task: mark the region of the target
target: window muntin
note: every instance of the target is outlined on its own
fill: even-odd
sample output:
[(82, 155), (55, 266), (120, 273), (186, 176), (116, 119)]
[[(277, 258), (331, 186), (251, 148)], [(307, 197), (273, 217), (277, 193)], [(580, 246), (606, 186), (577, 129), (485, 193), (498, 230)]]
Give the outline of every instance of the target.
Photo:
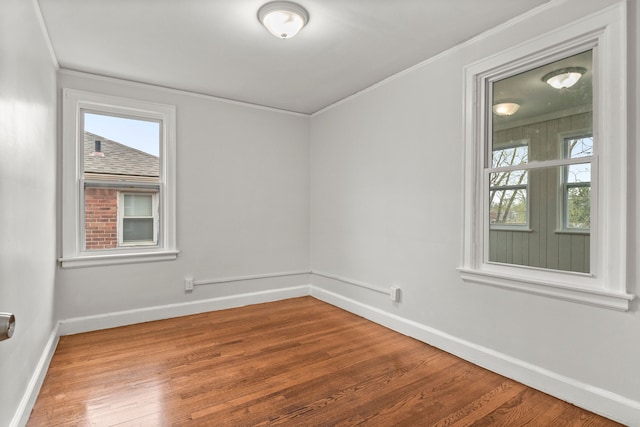
[[(74, 267), (176, 259), (178, 251), (176, 247), (175, 190), (176, 165), (175, 158), (175, 107), (167, 105), (69, 89), (63, 89), (62, 232), (62, 255), (59, 259), (63, 267)], [(120, 192), (155, 194), (153, 203), (156, 208), (154, 215), (153, 239), (148, 239), (148, 217), (122, 221), (123, 213), (119, 202)], [(152, 149), (139, 146), (124, 140), (121, 135), (112, 135), (103, 130), (85, 129), (96, 117), (108, 123), (108, 131), (124, 127), (123, 123), (147, 125), (154, 129)], [(122, 226), (126, 224), (145, 223), (147, 228), (142, 242), (121, 242)], [(96, 164), (104, 165), (104, 159), (117, 158), (121, 161), (113, 163), (106, 169), (96, 168)], [(105, 244), (104, 234), (107, 228), (110, 239), (109, 244)], [(109, 216), (107, 222), (103, 217), (108, 210)], [(92, 222), (98, 222), (97, 227), (93, 227)], [(108, 205), (97, 206), (108, 201)], [(121, 124), (113, 126), (114, 121)], [(134, 227), (139, 231), (141, 226)]]

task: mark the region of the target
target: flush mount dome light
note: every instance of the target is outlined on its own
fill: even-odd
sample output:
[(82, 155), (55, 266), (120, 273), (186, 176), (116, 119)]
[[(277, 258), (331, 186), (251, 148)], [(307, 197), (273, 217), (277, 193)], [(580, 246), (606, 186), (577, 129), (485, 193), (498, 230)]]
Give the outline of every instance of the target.
[(550, 72), (543, 77), (542, 80), (551, 86), (556, 89), (568, 88), (576, 84), (581, 77), (586, 73), (586, 69), (581, 67), (572, 67), (570, 68), (565, 68)]
[(493, 111), (496, 115), (501, 116), (510, 116), (514, 114), (519, 110), (520, 104), (507, 102), (508, 103), (501, 103), (493, 105)]
[(308, 13), (301, 5), (286, 1), (276, 1), (265, 4), (258, 10), (258, 19), (267, 29), (270, 33), (279, 38), (286, 39), (295, 36), (307, 23), (309, 19)]

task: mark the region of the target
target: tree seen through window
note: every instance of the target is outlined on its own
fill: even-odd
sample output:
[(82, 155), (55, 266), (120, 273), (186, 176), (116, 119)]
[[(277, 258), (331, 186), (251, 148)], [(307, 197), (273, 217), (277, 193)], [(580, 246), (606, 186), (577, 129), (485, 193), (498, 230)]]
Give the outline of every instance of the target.
[(494, 149), (492, 153), (492, 168), (499, 170), (490, 174), (490, 223), (496, 225), (527, 225), (528, 210), (527, 206), (528, 192), (527, 188), (528, 182), (528, 171), (509, 168), (511, 167), (528, 163), (528, 148), (527, 141), (525, 140), (520, 142), (526, 145), (513, 146), (506, 148)]

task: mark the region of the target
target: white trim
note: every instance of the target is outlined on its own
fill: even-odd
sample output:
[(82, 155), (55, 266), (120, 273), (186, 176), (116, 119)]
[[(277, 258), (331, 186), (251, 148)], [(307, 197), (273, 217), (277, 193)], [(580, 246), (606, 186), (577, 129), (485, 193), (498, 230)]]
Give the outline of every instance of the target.
[(484, 169), (484, 172), (491, 173), (526, 170), (560, 167), (577, 164), (590, 163), (594, 161), (594, 156), (587, 156), (583, 157), (579, 157), (567, 159), (557, 159), (540, 161), (536, 160), (511, 166), (495, 167), (488, 167)]
[[(613, 296), (613, 304), (600, 297), (595, 305), (623, 310), (634, 296), (626, 293), (626, 217), (627, 213), (626, 186), (627, 154), (626, 117), (626, 3), (620, 2), (607, 8), (522, 44), (465, 67), (464, 114), (465, 129), (463, 245), (461, 265), (462, 278), (468, 282), (488, 284), (493, 279), (494, 285), (572, 301), (593, 302), (592, 295), (597, 292)], [(504, 75), (510, 75), (571, 54), (587, 47), (594, 48), (594, 124), (593, 135), (599, 143), (595, 149), (592, 161), (592, 201), (598, 214), (592, 216), (591, 240), (591, 274), (587, 275), (547, 269), (535, 269), (488, 262), (485, 257), (488, 238), (485, 223), (488, 213), (485, 198), (482, 162), (486, 148), (481, 142), (485, 140), (486, 124), (483, 119), (487, 114), (486, 96), (487, 82)], [(555, 289), (571, 289), (577, 291), (557, 293)], [(585, 291), (583, 297), (574, 298), (581, 288)], [(550, 293), (544, 283), (555, 290)], [(551, 166), (554, 160), (544, 163)], [(510, 276), (513, 283), (508, 285)]]
[(8, 427), (17, 427), (26, 425), (36, 401), (41, 387), (44, 381), (50, 364), (56, 349), (59, 340), (58, 325), (57, 323), (50, 335), (28, 384), (25, 390), (12, 420)]
[(111, 253), (101, 253), (93, 255), (77, 256), (68, 258), (62, 257), (57, 260), (63, 268), (87, 267), (106, 265), (115, 265), (135, 263), (146, 262), (169, 261), (177, 259), (179, 252), (176, 250), (170, 251), (143, 252)]
[[(128, 263), (142, 261), (175, 259), (178, 253), (176, 242), (176, 106), (63, 88), (62, 161), (62, 255), (59, 259), (63, 268), (105, 264)], [(156, 120), (161, 123), (160, 157), (159, 210), (160, 218), (158, 244), (156, 248), (147, 248), (143, 251), (132, 248), (120, 248), (112, 250), (85, 250), (84, 237), (84, 194), (82, 168), (84, 140), (82, 120), (82, 114), (84, 110), (114, 114), (120, 116), (137, 117)]]
[(551, 297), (557, 299), (579, 303), (621, 311), (629, 311), (629, 304), (634, 299), (634, 295), (612, 291), (595, 289), (586, 289), (582, 287), (577, 287), (561, 283), (555, 283), (547, 280), (543, 281), (532, 279), (528, 277), (520, 277), (509, 274), (503, 274), (474, 270), (458, 269), (462, 280), (468, 283), (487, 285), (507, 289), (515, 290), (537, 295)]
[(309, 284), (297, 286), (260, 291), (201, 300), (156, 306), (89, 316), (72, 318), (60, 321), (59, 328), (60, 335), (68, 335), (140, 323), (226, 309), (305, 296), (309, 295)]
[(365, 304), (326, 290), (312, 284), (310, 288), (311, 296), (325, 302), (438, 348), (477, 365), (578, 406), (611, 419), (633, 427), (640, 427), (640, 402), (625, 397), (609, 391), (559, 374), (549, 370), (508, 355), (454, 336), (442, 331)]
[(132, 87), (151, 89), (153, 90), (175, 95), (179, 95), (220, 102), (233, 105), (257, 109), (265, 111), (290, 115), (301, 117), (309, 117), (309, 114), (256, 104), (217, 96), (164, 86), (120, 78), (111, 77), (103, 75), (90, 73), (76, 70), (63, 68), (57, 72), (61, 74), (111, 83), (121, 84)]
[(48, 52), (54, 68), (58, 71), (60, 70), (60, 65), (54, 50), (46, 24), (38, 0), (31, 0), (35, 11), (37, 21), (42, 33)]

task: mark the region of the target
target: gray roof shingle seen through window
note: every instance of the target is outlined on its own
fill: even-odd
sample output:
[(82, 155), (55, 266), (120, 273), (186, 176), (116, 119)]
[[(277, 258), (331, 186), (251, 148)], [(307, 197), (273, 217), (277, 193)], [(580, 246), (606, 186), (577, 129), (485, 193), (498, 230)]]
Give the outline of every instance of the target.
[[(92, 174), (118, 175), (127, 176), (152, 177), (159, 177), (159, 158), (155, 156), (89, 132), (85, 132), (84, 137), (84, 172)], [(95, 141), (101, 141), (101, 151), (104, 155), (92, 155), (95, 150)]]

